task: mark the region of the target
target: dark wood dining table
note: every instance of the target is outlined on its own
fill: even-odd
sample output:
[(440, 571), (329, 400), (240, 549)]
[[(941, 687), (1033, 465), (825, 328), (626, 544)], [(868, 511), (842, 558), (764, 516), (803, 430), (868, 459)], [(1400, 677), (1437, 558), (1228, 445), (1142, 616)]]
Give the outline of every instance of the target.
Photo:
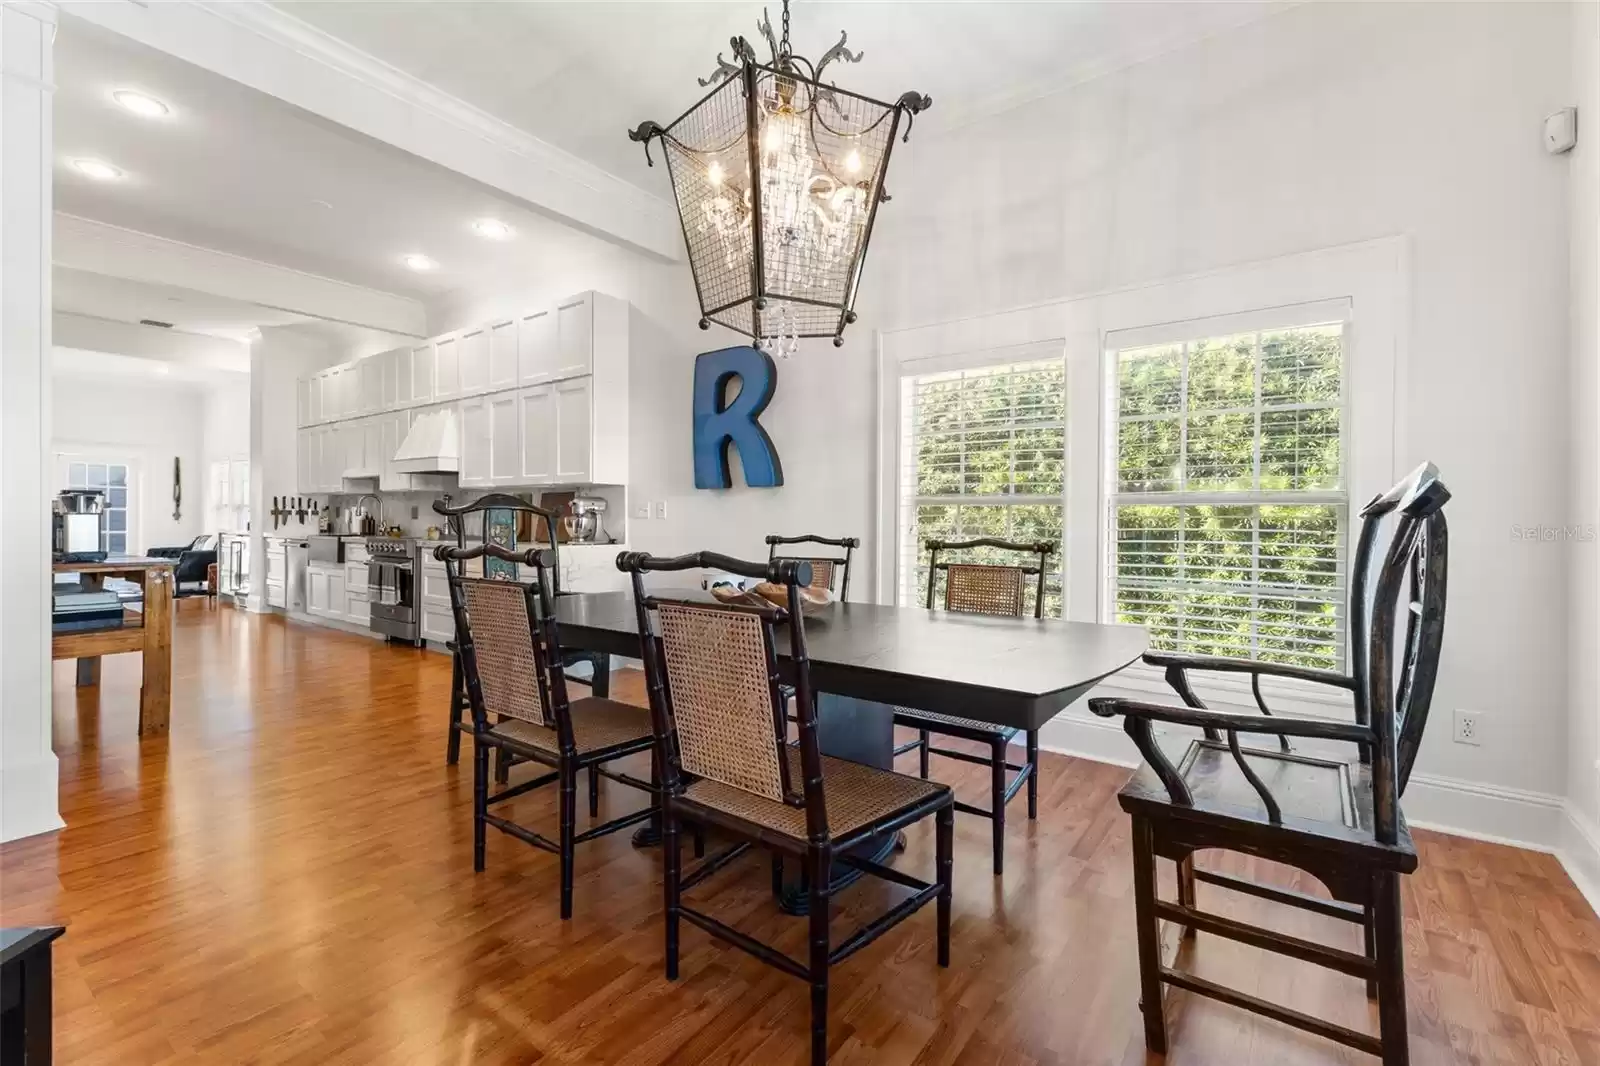
[[(1138, 660), (1148, 645), (1143, 627), (1044, 619), (1002, 617), (842, 601), (805, 618), (813, 687), (818, 693), (818, 736), (823, 753), (883, 768), (893, 768), (893, 710), (897, 706), (948, 714), (1021, 729), (1038, 729), (1105, 678)], [(562, 648), (635, 658), (640, 654), (636, 609), (630, 592), (562, 595), (555, 606)], [(780, 674), (792, 681), (786, 634), (778, 639)], [(703, 590), (658, 589), (660, 595), (689, 599), (710, 597)], [(595, 694), (606, 694), (605, 658), (597, 655)], [(795, 910), (793, 897), (784, 900), (785, 909)], [(651, 835), (641, 830), (640, 842), (647, 842)]]

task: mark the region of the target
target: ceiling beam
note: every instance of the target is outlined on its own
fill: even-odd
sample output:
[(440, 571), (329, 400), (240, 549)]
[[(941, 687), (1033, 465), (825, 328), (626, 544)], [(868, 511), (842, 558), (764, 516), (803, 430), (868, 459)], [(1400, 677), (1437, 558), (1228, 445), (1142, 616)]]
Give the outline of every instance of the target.
[(478, 181), (566, 224), (665, 261), (682, 259), (682, 231), (672, 204), (373, 57), (261, 0), (188, 0), (154, 3), (65, 0), (58, 5), (63, 11), (268, 94), (318, 116)]
[(141, 282), (174, 286), (242, 302), (325, 320), (415, 337), (426, 336), (426, 310), (420, 301), (59, 212), (55, 215), (53, 261), (57, 265)]
[(105, 353), (201, 369), (245, 373), (250, 371), (249, 345), (239, 341), (61, 311), (53, 313), (52, 343), (55, 348)]

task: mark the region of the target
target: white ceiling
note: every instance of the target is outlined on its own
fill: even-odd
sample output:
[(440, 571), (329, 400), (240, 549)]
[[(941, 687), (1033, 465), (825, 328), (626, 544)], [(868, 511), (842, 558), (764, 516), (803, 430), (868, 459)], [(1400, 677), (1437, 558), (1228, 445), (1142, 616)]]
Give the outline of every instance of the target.
[(286, 325), (311, 321), (306, 316), (171, 286), (151, 284), (57, 266), (52, 272), (53, 309), (130, 323), (148, 320), (170, 323), (176, 330), (248, 342), (250, 331), (259, 326)]
[[(665, 175), (647, 168), (642, 151), (625, 133), (646, 118), (668, 124), (700, 97), (696, 79), (711, 74), (718, 52), (731, 59), (730, 36), (745, 36), (764, 59), (768, 52), (756, 28), (763, 3), (671, 2), (508, 3), (477, 0), (273, 0), (276, 6), (389, 64), (646, 189), (666, 196)], [(795, 3), (791, 16), (795, 51), (816, 61), (847, 30), (851, 50), (864, 52), (861, 64), (836, 64), (828, 74), (843, 87), (891, 101), (910, 89), (932, 95), (934, 108), (917, 121), (930, 129), (962, 123), (1263, 16), (1286, 5), (1235, 0), (1079, 2), (860, 2)], [(767, 5), (776, 21), (780, 4)]]
[[(593, 249), (597, 239), (569, 229), (453, 172), (318, 119), (279, 100), (64, 14), (55, 46), (55, 198), (56, 210), (420, 300), (508, 278)], [(114, 104), (110, 93), (128, 87), (162, 99), (172, 112), (161, 120), (140, 119)], [(126, 172), (119, 182), (96, 182), (76, 172), (69, 161), (83, 157), (101, 158)], [(504, 243), (487, 241), (470, 230), (475, 218), (496, 216), (514, 227), (515, 239)], [(440, 264), (431, 274), (414, 273), (400, 259), (417, 251)]]

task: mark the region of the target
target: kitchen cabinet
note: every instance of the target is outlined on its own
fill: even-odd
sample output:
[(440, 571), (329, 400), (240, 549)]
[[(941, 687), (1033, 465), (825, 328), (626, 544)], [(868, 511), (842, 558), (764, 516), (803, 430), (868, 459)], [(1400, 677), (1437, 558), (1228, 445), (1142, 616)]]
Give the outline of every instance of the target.
[(268, 539), (266, 543), (266, 599), (269, 606), (282, 609), (286, 606), (287, 572), (287, 552), (285, 544), (280, 540)]
[(409, 491), (413, 484), (411, 475), (399, 472), (394, 468), (393, 458), (408, 433), (412, 419), (411, 411), (402, 410), (379, 418), (379, 489), (389, 491)]
[(590, 373), (593, 365), (594, 331), (594, 301), (591, 294), (586, 293), (558, 304), (555, 312), (557, 337), (555, 367), (555, 378), (563, 378)]
[(490, 439), (488, 452), (489, 484), (497, 486), (521, 484), (521, 424), (518, 392), (503, 392), (485, 397), (490, 428)]
[(556, 382), (554, 386), (555, 428), (556, 442), (554, 480), (559, 483), (582, 482), (590, 481), (593, 442), (592, 377), (584, 376)]
[(553, 311), (546, 309), (523, 314), (518, 320), (518, 347), (519, 383), (526, 385), (537, 384), (554, 379), (558, 359), (557, 352), (556, 317)]
[(454, 335), (440, 338), (434, 343), (434, 389), (432, 395), (433, 400), (440, 401), (453, 399), (461, 395), (459, 358), (460, 344), (459, 338)]
[(481, 396), (461, 402), (458, 412), (461, 439), (460, 466), (457, 480), (462, 487), (485, 487), (491, 483), (490, 462), (493, 430), (490, 413), (490, 397)]
[(320, 424), (323, 420), (322, 395), (323, 375), (317, 373), (306, 380), (307, 394), (308, 425)]
[(359, 394), (358, 409), (355, 413), (363, 416), (373, 414), (383, 407), (382, 388), (382, 356), (375, 356), (360, 360), (356, 365)]
[(411, 348), (411, 403), (430, 403), (434, 397), (434, 347), (430, 342)]
[(307, 571), (307, 594), (306, 613), (313, 616), (343, 621), (348, 619), (349, 607), (344, 567), (340, 564), (311, 563)]
[(392, 410), (398, 403), (398, 376), (399, 364), (395, 350), (372, 357), (378, 363), (379, 387), (379, 410), (385, 411)]
[(457, 344), (458, 352), (460, 393), (464, 396), (475, 395), (487, 390), (489, 378), (489, 333), (484, 327), (463, 331)]
[(556, 462), (555, 400), (553, 383), (522, 389), (517, 395), (517, 418), (519, 429), (520, 480), (526, 484), (547, 484), (554, 481)]
[(344, 367), (328, 368), (322, 375), (323, 387), (323, 421), (328, 422), (339, 420), (345, 417), (343, 401), (343, 379)]
[(515, 387), (518, 383), (517, 319), (511, 318), (492, 324), (488, 330), (488, 373), (487, 388), (491, 391)]
[(405, 347), (395, 350), (392, 354), (396, 367), (395, 373), (396, 387), (396, 406), (404, 406), (414, 402), (413, 359), (413, 348)]

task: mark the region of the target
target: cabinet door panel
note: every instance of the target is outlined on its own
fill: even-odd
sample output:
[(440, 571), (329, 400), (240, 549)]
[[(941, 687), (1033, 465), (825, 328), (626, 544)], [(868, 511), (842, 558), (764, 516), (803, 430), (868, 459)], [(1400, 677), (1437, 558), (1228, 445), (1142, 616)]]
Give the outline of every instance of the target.
[(559, 483), (588, 481), (591, 462), (592, 436), (592, 377), (585, 376), (561, 381), (555, 384), (556, 428), (556, 461), (555, 478)]
[(425, 344), (411, 349), (412, 370), (411, 379), (412, 383), (411, 400), (415, 402), (427, 402), (433, 398), (434, 380), (434, 348), (432, 344)]
[(462, 437), (461, 463), (458, 478), (459, 484), (466, 486), (484, 486), (490, 481), (491, 421), (487, 397), (463, 401), (459, 409), (460, 429)]
[(472, 395), (482, 391), (487, 387), (489, 376), (489, 335), (485, 329), (476, 329), (463, 334), (458, 344), (459, 357), (460, 390), (463, 395)]
[(489, 475), (491, 483), (504, 485), (519, 483), (521, 476), (521, 426), (518, 407), (518, 393), (500, 393), (487, 398), (491, 436), (489, 449)]
[(586, 296), (561, 304), (557, 310), (557, 357), (555, 372), (557, 377), (568, 377), (592, 372), (593, 328), (593, 314), (592, 301)]
[(517, 322), (514, 318), (492, 325), (489, 329), (488, 389), (498, 389), (512, 386), (518, 383)]
[(393, 466), (393, 458), (403, 441), (410, 425), (410, 416), (408, 411), (399, 411), (380, 419), (380, 441), (379, 448), (380, 490), (403, 491), (411, 487), (411, 476), (396, 471)]
[(519, 407), (521, 466), (520, 475), (525, 484), (549, 483), (554, 477), (556, 440), (554, 386), (543, 385), (523, 390), (517, 394)]
[(459, 367), (459, 342), (455, 337), (438, 340), (434, 348), (434, 386), (433, 399), (438, 400), (449, 399), (460, 395), (461, 391)]
[(413, 370), (413, 355), (411, 347), (399, 349), (392, 353), (395, 364), (395, 403), (400, 406), (410, 403), (414, 397)]
[(535, 384), (550, 380), (554, 375), (557, 362), (555, 314), (551, 311), (543, 310), (521, 316), (518, 322), (518, 344), (519, 382), (523, 384)]

